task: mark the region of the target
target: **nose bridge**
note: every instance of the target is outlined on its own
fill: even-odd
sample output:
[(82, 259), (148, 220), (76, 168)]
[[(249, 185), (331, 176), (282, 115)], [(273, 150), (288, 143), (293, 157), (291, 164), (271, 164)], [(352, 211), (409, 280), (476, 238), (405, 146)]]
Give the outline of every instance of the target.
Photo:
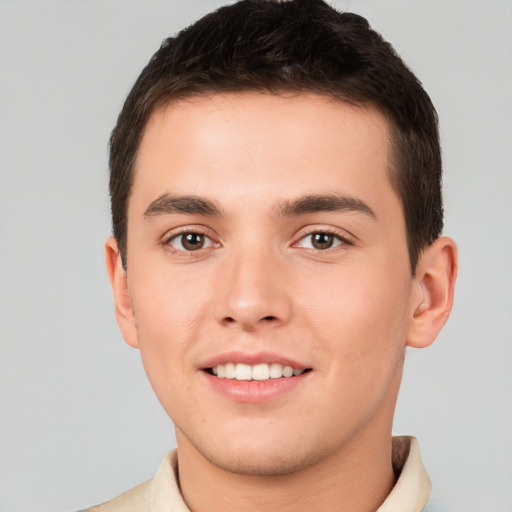
[(249, 243), (242, 246), (233, 247), (229, 255), (223, 263), (223, 268), (220, 274), (219, 293), (216, 309), (217, 320), (225, 324), (236, 324), (247, 330), (255, 329), (259, 325), (271, 323), (282, 324), (288, 321), (291, 311), (291, 304), (283, 273), (284, 269), (282, 257), (270, 247), (266, 247), (256, 243)]

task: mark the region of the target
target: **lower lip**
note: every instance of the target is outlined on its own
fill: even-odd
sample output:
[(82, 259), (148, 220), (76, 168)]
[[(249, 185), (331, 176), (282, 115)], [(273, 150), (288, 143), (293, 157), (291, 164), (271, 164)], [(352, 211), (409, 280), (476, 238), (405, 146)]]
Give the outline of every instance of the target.
[(270, 379), (263, 381), (240, 381), (233, 379), (219, 378), (203, 371), (205, 377), (214, 390), (225, 396), (236, 401), (244, 403), (255, 403), (266, 402), (277, 399), (295, 389), (303, 383), (307, 379), (311, 372), (305, 372), (297, 376), (286, 378)]

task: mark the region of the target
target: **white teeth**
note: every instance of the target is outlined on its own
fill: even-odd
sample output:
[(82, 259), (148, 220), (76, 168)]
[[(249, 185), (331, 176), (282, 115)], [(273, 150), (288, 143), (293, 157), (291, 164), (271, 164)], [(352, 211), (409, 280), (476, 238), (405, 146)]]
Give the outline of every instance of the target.
[(270, 368), (270, 377), (273, 378), (281, 378), (283, 375), (283, 368), (281, 364), (276, 363), (272, 363), (269, 368)]
[(251, 366), (246, 364), (237, 364), (236, 366), (234, 378), (237, 380), (251, 380), (252, 374), (251, 370)]
[(234, 379), (242, 381), (249, 381), (253, 380), (264, 381), (271, 378), (273, 379), (285, 377), (286, 378), (299, 375), (305, 371), (302, 369), (295, 369), (290, 366), (283, 366), (278, 363), (273, 363), (269, 364), (263, 363), (252, 366), (245, 364), (226, 363), (218, 365), (210, 369), (213, 374), (220, 378)]
[(283, 367), (283, 376), (286, 377), (291, 377), (293, 374), (293, 368), (290, 366), (287, 366)]
[(269, 365), (267, 364), (260, 364), (252, 367), (252, 379), (255, 380), (268, 380), (270, 376), (270, 372)]
[(233, 363), (227, 363), (225, 366), (225, 377), (229, 379), (234, 379), (235, 377), (235, 364)]

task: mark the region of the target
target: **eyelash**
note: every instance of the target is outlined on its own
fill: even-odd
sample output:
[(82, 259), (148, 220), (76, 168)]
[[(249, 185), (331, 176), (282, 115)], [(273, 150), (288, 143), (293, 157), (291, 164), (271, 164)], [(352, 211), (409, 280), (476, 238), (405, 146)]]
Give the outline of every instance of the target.
[[(215, 245), (215, 243), (209, 235), (204, 231), (198, 228), (189, 229), (185, 229), (177, 233), (173, 233), (171, 236), (166, 237), (164, 244), (169, 250), (178, 254), (185, 254), (192, 255), (195, 253), (200, 253), (203, 249), (207, 249)], [(184, 241), (184, 237), (188, 235), (198, 235), (204, 237), (204, 241), (208, 241), (208, 247), (201, 247), (195, 250), (187, 250), (183, 245)], [(172, 246), (171, 243), (176, 240), (181, 239), (181, 244), (182, 248), (177, 248)]]
[(326, 235), (334, 237), (337, 241), (336, 245), (323, 249), (309, 248), (305, 248), (305, 249), (319, 253), (323, 253), (332, 250), (340, 249), (345, 246), (349, 245), (353, 245), (353, 242), (346, 237), (342, 235), (338, 232), (334, 230), (326, 228), (321, 228), (316, 230), (310, 231), (300, 237), (298, 241), (293, 244), (293, 246), (297, 246), (300, 242), (306, 239), (315, 235)]
[[(165, 238), (164, 245), (171, 251), (177, 254), (193, 256), (195, 254), (201, 254), (204, 249), (209, 249), (221, 246), (216, 242), (203, 230), (196, 228), (189, 228)], [(327, 235), (335, 238), (333, 246), (322, 249), (318, 249), (314, 247), (304, 247), (307, 251), (322, 253), (337, 249), (349, 245), (354, 245), (347, 237), (334, 230), (322, 228), (305, 233), (297, 241), (293, 243), (291, 247), (300, 247), (300, 243), (309, 237), (316, 235)], [(198, 235), (204, 237), (208, 245), (205, 247), (203, 246), (195, 250), (187, 250), (183, 245), (185, 235)], [(171, 243), (181, 238), (181, 248), (172, 247)]]

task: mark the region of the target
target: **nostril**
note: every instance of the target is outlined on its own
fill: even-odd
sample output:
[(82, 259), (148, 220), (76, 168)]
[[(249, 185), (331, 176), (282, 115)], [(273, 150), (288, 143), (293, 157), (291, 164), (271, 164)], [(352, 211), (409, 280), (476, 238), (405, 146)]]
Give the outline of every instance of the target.
[(278, 321), (279, 317), (272, 315), (267, 315), (258, 319), (257, 317), (251, 318), (246, 318), (242, 316), (240, 318), (236, 317), (228, 316), (223, 317), (222, 322), (225, 325), (238, 324), (243, 325), (245, 329), (251, 330), (256, 327), (257, 324), (263, 325), (269, 323), (273, 323)]

